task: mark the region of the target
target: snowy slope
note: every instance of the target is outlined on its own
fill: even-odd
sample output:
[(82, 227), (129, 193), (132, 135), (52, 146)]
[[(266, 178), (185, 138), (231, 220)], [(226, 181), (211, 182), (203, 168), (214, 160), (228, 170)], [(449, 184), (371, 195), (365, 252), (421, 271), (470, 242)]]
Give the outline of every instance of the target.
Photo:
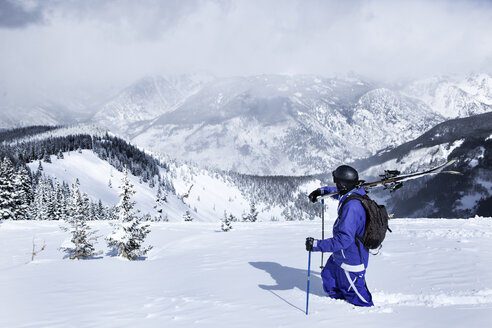
[[(189, 210), (194, 219), (198, 221), (219, 222), (224, 216), (224, 211), (241, 220), (244, 214), (249, 213), (250, 208), (251, 196), (244, 193), (242, 188), (225, 174), (198, 168), (189, 164), (170, 162), (169, 167), (169, 172), (161, 169), (161, 175), (168, 177), (175, 187), (176, 194), (170, 194), (164, 208), (164, 213), (168, 215), (169, 221), (182, 221), (184, 213)], [(52, 163), (42, 162), (43, 174), (59, 181), (71, 184), (78, 178), (81, 192), (86, 192), (93, 201), (101, 200), (105, 206), (112, 206), (117, 204), (119, 200), (119, 187), (123, 174), (89, 150), (82, 150), (81, 153), (75, 152), (66, 152), (63, 159), (57, 159), (56, 156), (51, 156)], [(135, 196), (136, 206), (142, 214), (150, 214), (153, 218), (156, 214), (154, 207), (156, 199), (157, 187), (151, 188), (148, 184), (142, 183), (138, 177), (130, 175), (130, 180), (134, 184), (136, 192)], [(273, 204), (261, 199), (255, 204), (259, 213), (258, 218), (262, 221), (269, 221), (273, 219), (284, 220), (282, 213), (285, 206), (278, 204)], [(307, 194), (312, 190), (320, 186), (320, 180), (310, 179), (307, 183), (289, 191), (293, 196), (302, 193)], [(334, 214), (336, 210), (335, 200), (327, 202), (327, 210)], [(37, 172), (39, 162), (33, 162), (28, 165), (32, 172)], [(112, 187), (108, 187), (110, 179)], [(294, 206), (292, 201), (288, 206)], [(189, 196), (183, 198), (184, 194)]]
[[(64, 153), (64, 159), (57, 159), (56, 156), (51, 156), (52, 163), (42, 163), (44, 175), (54, 178), (60, 182), (64, 181), (70, 185), (74, 183), (77, 178), (80, 183), (80, 188), (81, 192), (85, 192), (94, 201), (101, 200), (105, 206), (115, 206), (119, 201), (119, 195), (120, 191), (118, 187), (121, 183), (123, 177), (123, 173), (118, 171), (107, 162), (102, 160), (90, 150), (82, 150), (80, 154), (77, 151)], [(134, 197), (136, 204), (136, 208), (140, 210), (141, 214), (150, 214), (153, 218), (156, 214), (154, 207), (156, 201), (157, 187), (151, 188), (146, 184), (139, 183), (139, 178), (130, 174), (129, 179), (134, 186), (136, 193)], [(169, 195), (167, 204), (165, 204), (164, 211), (169, 217), (171, 221), (181, 220), (185, 211), (190, 209), (183, 202), (173, 195)], [(28, 165), (32, 172), (36, 172), (38, 168), (38, 162), (33, 162)], [(108, 186), (110, 180), (112, 187)]]
[[(320, 254), (313, 254), (311, 266), (310, 313), (305, 316), (307, 269), (307, 253), (304, 248), (305, 236), (320, 236), (320, 222), (252, 223), (235, 224), (231, 232), (219, 232), (219, 223), (154, 223), (147, 242), (154, 246), (145, 261), (131, 262), (103, 255), (99, 259), (80, 261), (63, 260), (63, 254), (57, 249), (68, 236), (58, 228), (58, 222), (4, 222), (0, 224), (0, 287), (2, 291), (0, 327), (99, 327), (306, 327), (465, 327), (489, 328), (492, 316), (492, 218), (475, 218), (467, 220), (400, 219), (391, 221), (393, 233), (389, 234), (379, 255), (371, 257), (366, 281), (377, 306), (371, 308), (356, 308), (344, 302), (327, 298), (322, 290), (319, 266)], [(103, 237), (111, 231), (106, 222), (90, 222)], [(33, 238), (37, 249), (45, 242), (47, 247), (30, 263)], [(97, 249), (107, 250), (101, 236)]]

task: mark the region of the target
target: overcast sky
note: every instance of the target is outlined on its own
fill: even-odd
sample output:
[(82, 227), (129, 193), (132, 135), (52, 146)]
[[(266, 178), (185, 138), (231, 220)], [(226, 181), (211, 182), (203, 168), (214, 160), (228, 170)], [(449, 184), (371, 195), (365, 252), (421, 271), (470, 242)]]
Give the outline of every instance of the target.
[(479, 0), (418, 1), (378, 1), (246, 0), (242, 1), (224, 0), (171, 0), (167, 1), (147, 0), (78, 0), (0, 0), (0, 87), (8, 93), (23, 92), (27, 88), (42, 88), (54, 90), (64, 87), (99, 88), (124, 86), (145, 75), (207, 72), (220, 76), (272, 73), (293, 74), (311, 73), (329, 76), (353, 72), (379, 79), (415, 78), (437, 74), (480, 72), (492, 73), (492, 1)]

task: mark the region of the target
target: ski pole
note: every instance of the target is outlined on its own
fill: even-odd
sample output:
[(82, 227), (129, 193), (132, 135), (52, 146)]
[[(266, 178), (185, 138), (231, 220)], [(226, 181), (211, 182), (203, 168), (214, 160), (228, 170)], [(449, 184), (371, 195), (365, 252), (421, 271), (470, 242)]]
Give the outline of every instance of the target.
[(306, 315), (308, 315), (308, 311), (309, 297), (310, 279), (310, 271), (311, 255), (311, 251), (309, 251), (308, 266), (307, 284), (307, 292), (306, 309)]
[[(322, 240), (324, 240), (324, 211), (324, 199), (321, 199), (321, 205), (322, 227)], [(323, 269), (324, 267), (323, 252), (321, 252), (321, 263), (320, 268)]]

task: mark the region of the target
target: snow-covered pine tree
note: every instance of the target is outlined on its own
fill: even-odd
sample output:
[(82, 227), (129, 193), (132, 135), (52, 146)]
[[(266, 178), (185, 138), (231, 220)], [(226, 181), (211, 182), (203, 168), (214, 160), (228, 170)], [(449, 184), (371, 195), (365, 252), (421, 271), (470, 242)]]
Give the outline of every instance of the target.
[(161, 191), (161, 187), (159, 184), (156, 199), (156, 204), (154, 207), (157, 213), (155, 217), (155, 221), (167, 221), (167, 215), (165, 215), (164, 210), (164, 205), (167, 201), (167, 197), (166, 193)]
[(33, 213), (33, 218), (37, 220), (42, 220), (46, 219), (45, 201), (44, 192), (45, 192), (44, 187), (44, 178), (42, 175), (37, 181), (36, 186), (35, 184), (33, 195), (34, 193), (33, 206), (32, 205)]
[(35, 187), (33, 204), (32, 208), (35, 208), (34, 218), (38, 220), (50, 220), (54, 219), (55, 208), (54, 204), (55, 198), (53, 188), (50, 180), (44, 176), (41, 176), (38, 181)]
[(250, 206), (250, 213), (248, 215), (248, 220), (251, 222), (256, 222), (258, 218), (257, 219), (258, 213), (258, 212), (255, 205), (254, 201), (251, 201)]
[(105, 210), (105, 219), (113, 221), (118, 220), (118, 217), (117, 206), (107, 206)]
[(14, 190), (15, 190), (13, 178), (14, 174), (14, 169), (12, 163), (6, 156), (0, 164), (0, 220), (15, 219), (15, 205)]
[(104, 205), (103, 207), (102, 201), (100, 198), (98, 202), (94, 207), (95, 207), (94, 212), (95, 210), (95, 219), (98, 220), (102, 220), (106, 219), (106, 215)]
[(30, 219), (30, 214), (29, 207), (31, 203), (31, 197), (32, 183), (31, 178), (28, 171), (24, 166), (20, 166), (16, 173), (15, 173), (13, 181), (14, 185), (14, 201), (15, 205), (14, 210), (14, 215), (15, 219), (20, 220)]
[(45, 152), (43, 156), (43, 161), (47, 163), (52, 163), (51, 158), (51, 157), (48, 152)]
[(84, 192), (82, 195), (82, 200), (84, 204), (84, 208), (85, 210), (84, 214), (87, 220), (94, 220), (94, 217), (92, 216), (91, 209), (91, 202), (87, 193)]
[(282, 214), (282, 215), (285, 219), (285, 221), (294, 221), (294, 218), (291, 211), (290, 211), (289, 207), (285, 207), (281, 214)]
[(193, 217), (191, 215), (189, 210), (186, 210), (185, 215), (184, 213), (183, 218), (185, 222), (189, 222), (193, 221)]
[(108, 245), (116, 255), (124, 257), (130, 260), (135, 260), (145, 255), (153, 246), (142, 247), (146, 237), (150, 231), (148, 224), (142, 224), (141, 219), (136, 215), (140, 212), (134, 209), (136, 203), (131, 199), (135, 193), (134, 187), (128, 177), (128, 169), (125, 167), (121, 186), (120, 201), (117, 206), (117, 210), (119, 215), (119, 222), (113, 225), (115, 229), (112, 234), (107, 237)]
[(96, 255), (94, 244), (97, 240), (96, 231), (91, 229), (87, 224), (85, 214), (87, 205), (83, 200), (77, 185), (73, 183), (72, 188), (72, 193), (68, 213), (64, 220), (67, 223), (68, 227), (63, 226), (61, 227), (64, 231), (68, 231), (72, 234), (70, 242), (59, 248), (63, 251), (66, 252), (68, 257), (72, 259), (88, 258)]
[(234, 218), (232, 214), (229, 216), (228, 216), (226, 211), (224, 211), (224, 215), (221, 221), (222, 221), (221, 226), (222, 231), (226, 232), (232, 229), (232, 222), (233, 218)]
[(90, 201), (89, 204), (89, 208), (88, 213), (89, 211), (89, 217), (88, 215), (89, 220), (97, 220), (97, 216), (96, 209), (97, 204)]
[(53, 220), (57, 219), (56, 216), (56, 206), (57, 208), (55, 189), (54, 189), (52, 180), (49, 178), (47, 178), (47, 182), (48, 182), (46, 186), (48, 193), (47, 191), (46, 197), (47, 219), (49, 220)]
[(62, 186), (58, 181), (56, 181), (54, 189), (54, 215), (53, 219), (58, 220), (62, 219), (66, 216), (68, 211), (67, 206), (67, 204), (65, 200), (65, 197)]

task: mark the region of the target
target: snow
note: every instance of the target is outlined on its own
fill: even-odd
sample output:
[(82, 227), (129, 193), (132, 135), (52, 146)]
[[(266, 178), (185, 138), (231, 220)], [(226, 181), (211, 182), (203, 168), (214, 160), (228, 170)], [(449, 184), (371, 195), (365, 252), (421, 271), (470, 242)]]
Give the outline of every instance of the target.
[[(82, 150), (80, 153), (76, 151), (64, 153), (64, 159), (57, 159), (56, 156), (51, 156), (52, 163), (42, 162), (43, 170), (43, 174), (50, 177), (55, 178), (60, 182), (64, 181), (70, 185), (74, 183), (77, 178), (79, 179), (81, 192), (85, 192), (94, 201), (101, 200), (104, 205), (115, 206), (119, 201), (120, 190), (118, 187), (121, 183), (123, 177), (123, 173), (118, 171), (106, 161), (102, 160), (94, 153), (90, 150)], [(156, 215), (154, 208), (156, 201), (157, 187), (150, 188), (148, 184), (140, 183), (138, 177), (131, 175), (128, 177), (135, 188), (136, 193), (134, 199), (136, 202), (136, 208), (140, 209), (142, 215), (148, 213), (153, 216)], [(164, 208), (164, 213), (168, 214), (169, 218), (175, 220), (181, 220), (181, 217), (188, 208), (175, 196), (169, 194), (168, 202)], [(33, 162), (28, 164), (32, 172), (36, 172), (38, 167), (38, 162)], [(111, 179), (112, 187), (107, 186)]]
[(412, 150), (401, 159), (393, 159), (385, 162), (379, 165), (371, 166), (360, 175), (366, 177), (376, 177), (385, 169), (397, 169), (406, 174), (419, 171), (423, 168), (428, 168), (436, 165), (436, 159), (443, 161), (451, 154), (453, 150), (463, 145), (464, 139), (461, 139), (449, 144), (440, 144), (435, 146), (424, 148), (417, 148)]
[[(356, 308), (345, 302), (327, 298), (322, 290), (319, 272), (320, 254), (314, 253), (312, 258), (309, 315), (305, 316), (307, 265), (307, 254), (304, 248), (305, 236), (320, 236), (320, 221), (286, 222), (234, 223), (231, 232), (220, 232), (220, 223), (152, 223), (148, 243), (154, 246), (146, 260), (133, 262), (105, 255), (97, 259), (79, 261), (64, 259), (58, 248), (68, 235), (58, 228), (58, 222), (3, 221), (0, 225), (0, 287), (2, 291), (0, 327), (172, 327), (357, 327), (489, 327), (492, 313), (492, 218), (476, 217), (468, 220), (422, 219), (395, 219), (390, 222), (393, 233), (389, 234), (379, 255), (370, 257), (367, 281), (376, 305), (372, 308)], [(103, 237), (111, 231), (107, 222), (89, 222)], [(31, 261), (33, 237), (38, 250), (45, 242), (47, 247)], [(101, 237), (95, 249), (108, 251)]]
[[(250, 209), (250, 203), (238, 186), (227, 180), (221, 175), (183, 163), (175, 164), (169, 164), (171, 174), (161, 170), (161, 176), (168, 176), (172, 181), (178, 196), (169, 193), (167, 198), (168, 202), (164, 204), (163, 211), (170, 221), (182, 221), (184, 212), (189, 210), (194, 220), (208, 222), (217, 222), (223, 218), (225, 211), (239, 219)], [(107, 162), (101, 159), (90, 150), (82, 150), (80, 154), (76, 151), (64, 154), (64, 159), (57, 159), (56, 156), (51, 156), (52, 163), (42, 162), (43, 174), (56, 179), (60, 182), (64, 181), (70, 185), (78, 178), (81, 192), (85, 192), (94, 201), (101, 199), (104, 205), (115, 206), (119, 201), (120, 185), (124, 174), (118, 171)], [(141, 215), (149, 213), (153, 217), (157, 215), (154, 205), (156, 204), (157, 187), (151, 188), (147, 183), (140, 183), (139, 178), (129, 174), (129, 179), (134, 186), (136, 193), (133, 198)], [(282, 207), (260, 203), (255, 204), (259, 212), (259, 221), (269, 221), (274, 217), (283, 221)], [(321, 186), (319, 180), (313, 180), (292, 193), (302, 192), (308, 194), (313, 190)], [(336, 201), (329, 199), (326, 206), (329, 213), (335, 215), (337, 206)], [(37, 172), (38, 162), (27, 164), (33, 172)], [(107, 185), (111, 178), (112, 188)], [(180, 199), (184, 194), (188, 194), (187, 198)]]

